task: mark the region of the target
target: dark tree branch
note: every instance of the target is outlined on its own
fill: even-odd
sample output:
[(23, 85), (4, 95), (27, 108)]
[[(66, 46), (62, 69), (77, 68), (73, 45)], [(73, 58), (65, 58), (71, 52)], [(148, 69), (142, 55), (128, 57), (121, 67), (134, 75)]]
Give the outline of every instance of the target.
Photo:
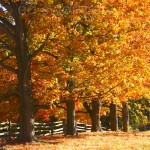
[(13, 2), (12, 0), (8, 0), (8, 1), (12, 8), (16, 8), (16, 5), (15, 4), (19, 2), (20, 4), (19, 0), (18, 2)]
[(2, 59), (1, 58), (1, 62), (2, 62), (8, 59), (13, 55), (11, 54), (6, 57)]
[(15, 28), (14, 27), (9, 21), (4, 18), (0, 16), (0, 21), (4, 22), (2, 23), (4, 24), (10, 29), (15, 32)]
[(57, 58), (59, 57), (47, 51), (42, 51), (42, 52), (55, 58), (55, 59), (59, 59)]
[(39, 109), (49, 109), (50, 107), (50, 105), (48, 104), (36, 104), (35, 103), (34, 108)]
[(7, 50), (5, 49), (12, 51), (12, 49), (8, 46), (10, 45), (0, 45), (0, 49), (4, 49)]
[(13, 68), (4, 64), (1, 60), (0, 62), (0, 66), (7, 70), (12, 72), (13, 73), (17, 74), (17, 71)]
[(121, 81), (120, 83), (119, 83), (111, 88), (107, 91), (104, 93), (102, 94), (105, 95), (110, 92), (122, 83)]
[[(38, 104), (33, 106), (37, 107), (35, 108), (38, 109), (49, 109), (51, 105), (49, 104)], [(62, 106), (57, 103), (53, 103), (53, 105), (57, 106), (56, 107), (64, 109), (66, 111), (68, 110), (66, 108)]]
[(45, 39), (44, 41), (38, 49), (34, 52), (32, 52), (34, 53), (30, 55), (30, 62), (31, 62), (33, 58), (37, 56), (39, 53), (40, 52), (42, 51), (45, 46), (46, 43), (48, 39), (50, 34), (48, 34)]
[(9, 50), (14, 53), (14, 51), (12, 47), (11, 48), (10, 44), (5, 43), (4, 41), (0, 40), (1, 46), (0, 44), (0, 48), (4, 48)]
[(44, 41), (41, 45), (36, 51), (31, 54), (27, 65), (26, 67), (26, 71), (27, 71), (29, 66), (30, 66), (31, 63), (33, 58), (37, 56), (43, 49), (44, 48), (46, 43), (48, 39), (50, 34), (48, 34), (45, 39)]
[(92, 109), (90, 107), (89, 103), (85, 100), (84, 102), (83, 100), (83, 105), (90, 117), (92, 120)]
[(15, 42), (16, 40), (15, 35), (8, 30), (8, 28), (6, 28), (4, 24), (0, 22), (0, 29), (1, 27), (3, 31)]
[(8, 0), (10, 8), (10, 12), (12, 16), (16, 21), (17, 19), (18, 14), (19, 16), (18, 10), (21, 3), (21, 1), (19, 1), (13, 2), (12, 0)]
[(87, 112), (81, 110), (77, 110), (79, 111), (76, 111), (76, 113), (80, 113), (87, 114)]
[(16, 90), (12, 91), (9, 91), (3, 95), (0, 95), (0, 101), (1, 101), (15, 95), (20, 96), (20, 93)]
[(7, 9), (8, 12), (10, 7), (9, 5), (8, 2), (7, 4), (4, 0), (0, 0), (2, 1), (0, 2), (2, 6), (6, 9)]
[(54, 103), (54, 104), (56, 107), (64, 109), (66, 112), (67, 110), (68, 109), (62, 106), (57, 103)]

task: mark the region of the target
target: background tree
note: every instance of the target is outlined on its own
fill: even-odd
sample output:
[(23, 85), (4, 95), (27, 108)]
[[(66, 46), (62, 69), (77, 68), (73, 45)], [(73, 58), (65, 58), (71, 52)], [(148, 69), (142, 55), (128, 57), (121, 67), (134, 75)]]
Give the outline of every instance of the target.
[(138, 101), (131, 99), (133, 100), (129, 100), (129, 113), (130, 121), (129, 119), (130, 125), (131, 126), (133, 130), (138, 129), (138, 128), (143, 126), (143, 127), (147, 125), (148, 123), (149, 125), (149, 113), (150, 115), (149, 102), (150, 102), (149, 98), (141, 98), (143, 99), (139, 99)]
[(122, 105), (122, 120), (123, 124), (122, 122), (123, 126), (123, 130), (124, 132), (128, 132), (129, 130), (129, 115), (128, 106), (128, 102), (123, 102)]

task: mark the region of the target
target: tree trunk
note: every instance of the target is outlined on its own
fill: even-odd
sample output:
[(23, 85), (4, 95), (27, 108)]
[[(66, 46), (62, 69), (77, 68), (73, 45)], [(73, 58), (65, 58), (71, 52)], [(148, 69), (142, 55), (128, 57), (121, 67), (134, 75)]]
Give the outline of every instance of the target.
[(20, 133), (18, 139), (19, 141), (24, 142), (33, 142), (31, 141), (35, 140), (34, 133), (34, 121), (32, 111), (32, 94), (31, 83), (30, 74), (30, 70), (29, 68), (27, 73), (23, 72), (23, 68), (19, 70), (18, 77), (19, 92), (21, 93), (20, 98), (20, 129)]
[(32, 111), (32, 95), (31, 76), (31, 61), (28, 44), (28, 30), (26, 21), (19, 15), (18, 14), (18, 18), (16, 20), (15, 32), (16, 34), (16, 47), (15, 51), (16, 55), (18, 70), (17, 74), (18, 80), (18, 88), (20, 95), (20, 133), (18, 139), (21, 142), (33, 142), (31, 141), (35, 140), (34, 133), (34, 123)]
[(111, 103), (110, 106), (110, 122), (111, 130), (113, 131), (117, 131), (118, 129), (118, 121), (117, 110), (117, 106), (115, 104)]
[(128, 106), (128, 102), (123, 102), (122, 105), (123, 106), (122, 111), (123, 127), (123, 131), (125, 132), (128, 132), (129, 128), (129, 115)]
[(69, 100), (66, 102), (67, 110), (67, 130), (66, 134), (69, 135), (75, 135), (76, 133), (76, 129), (75, 114), (75, 101)]
[(101, 129), (100, 118), (100, 100), (98, 99), (94, 99), (92, 102), (92, 132), (95, 132), (103, 130)]

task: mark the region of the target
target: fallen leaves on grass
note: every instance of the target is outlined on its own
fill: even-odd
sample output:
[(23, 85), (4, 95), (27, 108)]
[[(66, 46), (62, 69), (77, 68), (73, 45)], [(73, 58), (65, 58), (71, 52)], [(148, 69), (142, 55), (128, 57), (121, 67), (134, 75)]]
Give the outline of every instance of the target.
[(31, 143), (21, 144), (16, 144), (8, 143), (3, 141), (3, 147), (7, 148), (10, 150), (150, 150), (150, 131), (146, 132), (131, 132), (127, 133), (119, 132), (100, 132), (94, 133), (96, 132), (90, 133), (81, 133), (77, 136), (73, 136), (55, 135), (51, 136), (39, 137), (39, 142), (34, 143), (30, 144)]

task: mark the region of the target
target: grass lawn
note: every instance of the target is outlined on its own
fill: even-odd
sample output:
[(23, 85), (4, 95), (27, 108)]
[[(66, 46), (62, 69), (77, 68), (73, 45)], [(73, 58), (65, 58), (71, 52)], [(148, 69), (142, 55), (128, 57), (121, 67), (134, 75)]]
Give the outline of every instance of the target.
[(118, 132), (112, 132), (108, 131), (110, 132), (101, 132), (97, 133), (93, 132), (94, 133), (81, 133), (77, 136), (69, 136), (57, 135), (42, 137), (39, 138), (41, 142), (38, 142), (30, 144), (24, 144), (6, 143), (5, 141), (1, 141), (1, 147), (4, 147), (9, 149), (10, 150), (150, 150), (150, 131), (144, 132), (132, 132), (128, 133)]

